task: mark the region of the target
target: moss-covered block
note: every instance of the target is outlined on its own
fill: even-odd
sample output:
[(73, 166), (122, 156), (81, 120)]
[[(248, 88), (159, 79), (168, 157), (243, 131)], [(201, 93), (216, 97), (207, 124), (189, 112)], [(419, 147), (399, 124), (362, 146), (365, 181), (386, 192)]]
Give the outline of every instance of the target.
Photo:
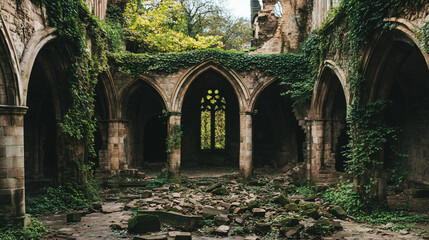
[(132, 233), (137, 233), (137, 234), (160, 231), (160, 222), (159, 217), (155, 215), (145, 214), (138, 214), (138, 215), (131, 217), (128, 221), (128, 231)]
[(278, 204), (282, 206), (286, 206), (285, 205), (290, 203), (290, 201), (284, 194), (280, 194), (279, 196), (274, 199), (274, 203)]

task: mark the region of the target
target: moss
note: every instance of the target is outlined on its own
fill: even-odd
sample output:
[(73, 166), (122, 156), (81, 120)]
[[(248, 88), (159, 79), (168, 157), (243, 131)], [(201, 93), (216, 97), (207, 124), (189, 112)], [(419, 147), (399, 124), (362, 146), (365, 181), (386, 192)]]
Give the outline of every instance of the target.
[(248, 208), (250, 208), (251, 209), (260, 207), (260, 203), (258, 201), (254, 200), (248, 203)]
[(229, 190), (228, 190), (224, 187), (220, 187), (222, 188), (218, 188), (212, 191), (213, 194), (218, 195), (225, 195), (229, 194)]
[(274, 199), (274, 203), (276, 203), (282, 206), (284, 206), (290, 203), (290, 201), (284, 194), (280, 194), (279, 196)]
[(128, 231), (132, 233), (138, 233), (136, 234), (151, 232), (155, 232), (160, 231), (160, 226), (161, 228), (159, 217), (155, 215), (145, 214), (138, 214), (138, 215), (131, 217), (128, 221)]

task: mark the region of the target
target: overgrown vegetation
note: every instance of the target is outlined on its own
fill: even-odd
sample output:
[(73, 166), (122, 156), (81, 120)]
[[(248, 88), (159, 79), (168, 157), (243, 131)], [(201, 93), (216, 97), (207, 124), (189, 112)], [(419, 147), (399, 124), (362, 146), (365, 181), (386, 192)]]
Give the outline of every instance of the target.
[(359, 193), (355, 191), (355, 186), (351, 181), (340, 178), (340, 182), (336, 185), (328, 188), (322, 195), (322, 198), (332, 204), (339, 205), (358, 222), (376, 224), (397, 223), (410, 223), (423, 222), (427, 221), (424, 216), (417, 214), (409, 215), (405, 210), (407, 209), (391, 209), (384, 203), (375, 204), (374, 202), (368, 203)]
[(181, 129), (181, 126), (177, 124), (174, 124), (169, 132), (168, 137), (167, 135), (166, 143), (167, 153), (170, 153), (174, 150), (172, 149), (176, 149), (180, 148), (181, 144), (182, 137), (183, 133)]
[(46, 233), (47, 229), (43, 226), (43, 224), (34, 218), (30, 216), (30, 225), (26, 227), (22, 228), (24, 227), (14, 224), (9, 224), (1, 227), (0, 230), (0, 239), (5, 240), (35, 240), (40, 239), (42, 238), (44, 233)]
[[(350, 139), (345, 155), (349, 158), (347, 172), (356, 177), (360, 195), (368, 199), (375, 197), (375, 192), (377, 169), (382, 163), (376, 156), (383, 148), (384, 143), (396, 141), (399, 129), (388, 125), (383, 120), (383, 113), (389, 103), (380, 101), (369, 103), (365, 102), (362, 98), (365, 91), (365, 79), (362, 70), (362, 58), (364, 49), (374, 34), (382, 32), (392, 26), (389, 22), (383, 21), (390, 16), (395, 16), (407, 9), (412, 12), (422, 6), (426, 2), (421, 0), (394, 0), (390, 1), (354, 0), (342, 1), (339, 7), (333, 10), (330, 17), (323, 23), (321, 28), (316, 30), (306, 43), (303, 50), (304, 55), (308, 58), (312, 69), (311, 81), (298, 83), (298, 88), (306, 89), (314, 84), (320, 66), (329, 54), (339, 54), (348, 61), (348, 81), (353, 99), (352, 103), (347, 112), (347, 117), (350, 128), (348, 132)], [(428, 41), (424, 37), (427, 26), (422, 29), (422, 42)], [(344, 37), (344, 32), (349, 32), (347, 38)], [(400, 153), (398, 157), (404, 157)]]
[(91, 207), (93, 202), (101, 200), (94, 194), (88, 194), (87, 191), (80, 186), (69, 183), (71, 184), (61, 185), (57, 187), (50, 187), (44, 188), (40, 190), (35, 194), (26, 197), (26, 212), (33, 215), (39, 215), (45, 213), (51, 213), (61, 211), (69, 211), (75, 209), (82, 209), (87, 207)]
[[(216, 49), (211, 49), (207, 50), (202, 50), (186, 52), (151, 55), (147, 54), (119, 53), (109, 55), (111, 66), (135, 76), (142, 74), (155, 73), (175, 73), (181, 69), (197, 65), (206, 61), (211, 61), (236, 71), (239, 72), (258, 70), (268, 75), (273, 76), (282, 81), (282, 83), (290, 87), (290, 89), (287, 93), (292, 95), (296, 103), (305, 103), (311, 98), (313, 86), (308, 81), (311, 72), (307, 60), (304, 56), (296, 54), (251, 55), (240, 52), (225, 51)], [(305, 87), (302, 86), (304, 81)]]
[[(63, 42), (69, 54), (71, 64), (68, 81), (71, 98), (71, 104), (60, 125), (61, 129), (68, 137), (69, 146), (75, 166), (75, 179), (83, 188), (87, 193), (94, 193), (94, 182), (92, 178), (92, 167), (87, 158), (96, 154), (94, 148), (94, 132), (96, 131), (95, 106), (95, 88), (97, 84), (99, 73), (107, 69), (107, 60), (106, 56), (107, 46), (105, 38), (107, 34), (103, 29), (99, 19), (90, 13), (88, 8), (84, 2), (79, 0), (51, 0), (44, 2), (50, 25), (57, 29), (58, 38)], [(91, 52), (88, 51), (87, 40), (91, 40), (92, 46)]]

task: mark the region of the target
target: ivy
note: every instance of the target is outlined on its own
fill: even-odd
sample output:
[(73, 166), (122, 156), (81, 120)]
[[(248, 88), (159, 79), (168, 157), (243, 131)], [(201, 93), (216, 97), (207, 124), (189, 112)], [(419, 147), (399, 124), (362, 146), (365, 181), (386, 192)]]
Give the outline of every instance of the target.
[(109, 57), (111, 66), (115, 67), (121, 71), (128, 73), (134, 76), (145, 74), (155, 73), (160, 74), (165, 73), (170, 74), (189, 67), (197, 65), (206, 61), (212, 61), (238, 72), (246, 72), (258, 70), (268, 75), (273, 76), (282, 81), (282, 83), (290, 87), (288, 93), (294, 98), (296, 103), (302, 103), (307, 102), (311, 97), (313, 89), (312, 82), (308, 81), (310, 69), (307, 60), (303, 55), (293, 54), (255, 55), (250, 55), (245, 53), (220, 50), (216, 49), (210, 49), (208, 50), (203, 50), (175, 53), (158, 54), (154, 55), (144, 54), (122, 53), (110, 54)]
[[(69, 136), (70, 146), (76, 148), (79, 142), (83, 142), (86, 149), (84, 153), (85, 157), (81, 155), (75, 157), (75, 161), (77, 165), (78, 179), (83, 181), (82, 183), (87, 184), (89, 175), (87, 170), (83, 170), (82, 166), (86, 166), (87, 155), (95, 155), (94, 144), (94, 132), (96, 131), (95, 106), (95, 87), (98, 81), (98, 74), (107, 68), (107, 59), (106, 55), (107, 45), (105, 40), (106, 34), (98, 18), (91, 14), (85, 2), (78, 0), (45, 0), (44, 3), (50, 25), (56, 28), (58, 37), (64, 44), (70, 56), (71, 64), (68, 81), (71, 100), (71, 105), (67, 111), (60, 124), (61, 130)], [(91, 52), (89, 51), (87, 40), (91, 40)]]
[[(371, 38), (375, 33), (384, 31), (392, 26), (383, 20), (389, 17), (398, 15), (405, 9), (412, 11), (424, 5), (426, 1), (420, 0), (393, 0), (387, 1), (375, 0), (343, 0), (338, 8), (333, 9), (330, 15), (320, 28), (315, 31), (306, 42), (303, 49), (303, 53), (310, 63), (311, 67), (311, 79), (314, 84), (320, 67), (329, 54), (340, 56), (348, 61), (348, 81), (353, 99), (352, 103), (347, 112), (347, 118), (350, 128), (348, 132), (350, 143), (345, 154), (349, 159), (348, 164), (348, 173), (357, 178), (363, 194), (371, 195), (374, 191), (376, 170), (383, 163), (374, 158), (383, 148), (385, 143), (396, 140), (399, 131), (398, 127), (388, 126), (383, 120), (383, 114), (389, 103), (378, 101), (371, 103), (365, 103), (361, 98), (365, 90), (364, 85), (366, 80), (362, 71), (362, 59), (364, 47), (368, 44)], [(428, 28), (426, 22), (420, 32), (422, 43), (427, 44)], [(347, 37), (340, 38), (347, 32)], [(399, 157), (404, 156), (398, 153)], [(307, 83), (312, 81), (303, 81)]]
[(181, 126), (177, 124), (173, 125), (167, 137), (166, 142), (167, 149), (166, 151), (167, 153), (171, 153), (173, 150), (174, 149), (178, 149), (179, 147), (180, 149), (183, 132), (181, 129)]
[(423, 25), (422, 29), (419, 31), (418, 32), (420, 39), (421, 45), (428, 54), (429, 52), (429, 21), (426, 21)]

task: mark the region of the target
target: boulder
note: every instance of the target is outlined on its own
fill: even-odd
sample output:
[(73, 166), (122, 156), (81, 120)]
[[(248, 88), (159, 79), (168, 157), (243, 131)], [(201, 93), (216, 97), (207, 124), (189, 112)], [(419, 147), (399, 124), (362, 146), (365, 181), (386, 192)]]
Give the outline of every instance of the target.
[(220, 235), (227, 236), (230, 229), (230, 227), (226, 225), (222, 225), (218, 227), (215, 231), (216, 233)]
[(214, 219), (214, 221), (213, 221), (215, 225), (220, 226), (220, 225), (224, 225), (228, 224), (229, 220), (228, 216), (226, 215), (218, 215), (220, 216), (215, 216)]
[(345, 219), (347, 216), (346, 212), (339, 206), (333, 205), (329, 207), (328, 212), (332, 214), (338, 218), (341, 219)]
[(218, 195), (225, 195), (229, 194), (229, 191), (224, 187), (219, 187), (221, 188), (217, 188), (212, 191), (213, 194)]
[(141, 234), (142, 233), (155, 232), (160, 231), (160, 226), (161, 226), (159, 218), (157, 215), (149, 214), (138, 214), (138, 215), (131, 217), (128, 221), (128, 231), (131, 233)]
[(316, 220), (320, 218), (320, 215), (316, 209), (312, 208), (313, 209), (309, 209), (305, 211), (305, 215), (306, 215)]
[(274, 203), (279, 204), (281, 206), (285, 206), (285, 205), (290, 203), (290, 200), (283, 194), (281, 194), (275, 198), (274, 199)]
[(294, 227), (299, 225), (299, 221), (301, 221), (297, 218), (288, 218), (284, 219), (280, 221), (280, 225), (283, 227)]
[(268, 233), (271, 229), (271, 225), (267, 223), (256, 223), (255, 227), (254, 228), (255, 231), (260, 233), (264, 234)]
[(254, 218), (255, 217), (265, 217), (266, 211), (265, 209), (259, 208), (253, 208), (252, 210)]

